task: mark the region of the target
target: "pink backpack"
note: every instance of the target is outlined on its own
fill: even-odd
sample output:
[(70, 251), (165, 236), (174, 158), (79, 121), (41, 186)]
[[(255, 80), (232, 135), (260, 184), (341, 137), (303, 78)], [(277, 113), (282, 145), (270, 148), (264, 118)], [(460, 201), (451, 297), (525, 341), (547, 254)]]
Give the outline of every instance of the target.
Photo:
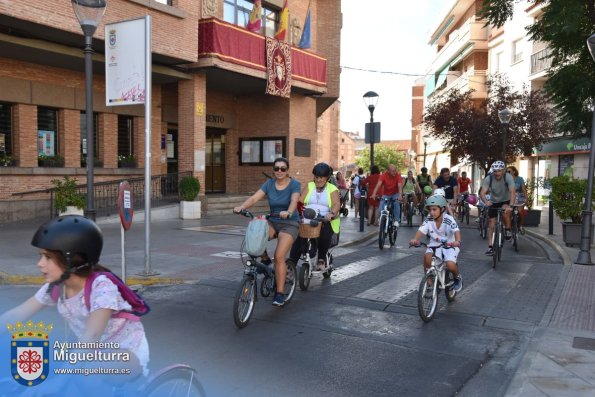
[[(130, 304), (132, 308), (131, 311), (123, 311), (117, 312), (112, 315), (113, 318), (125, 318), (134, 321), (140, 321), (139, 317), (147, 314), (150, 310), (150, 308), (140, 295), (131, 289), (116, 275), (112, 272), (93, 272), (87, 277), (84, 288), (84, 301), (88, 311), (90, 308), (90, 298), (93, 282), (99, 275), (104, 275), (118, 287), (118, 290), (124, 300)], [(60, 294), (60, 288), (56, 284), (51, 291), (51, 296), (54, 301), (57, 302)]]

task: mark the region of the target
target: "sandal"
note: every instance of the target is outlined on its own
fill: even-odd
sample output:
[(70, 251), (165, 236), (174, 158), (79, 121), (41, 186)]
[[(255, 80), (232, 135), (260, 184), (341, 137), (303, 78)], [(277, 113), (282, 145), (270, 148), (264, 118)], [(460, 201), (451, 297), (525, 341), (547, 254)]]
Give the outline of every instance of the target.
[(318, 265), (317, 270), (320, 271), (325, 271), (326, 269), (326, 265), (324, 260), (323, 259), (319, 259), (321, 260), (318, 260)]

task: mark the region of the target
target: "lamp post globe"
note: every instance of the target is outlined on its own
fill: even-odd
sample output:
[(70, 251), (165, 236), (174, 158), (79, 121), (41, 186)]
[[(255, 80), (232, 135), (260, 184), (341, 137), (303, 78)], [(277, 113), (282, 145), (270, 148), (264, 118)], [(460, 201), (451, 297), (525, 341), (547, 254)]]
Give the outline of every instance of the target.
[(424, 152), (423, 156), (424, 158), (423, 162), (423, 166), (426, 167), (426, 158), (427, 146), (430, 140), (430, 138), (428, 135), (424, 135), (422, 138), (422, 140), (424, 144)]
[(379, 98), (379, 96), (376, 92), (372, 91), (367, 91), (363, 96), (364, 102), (370, 113), (370, 171), (374, 164), (374, 142), (375, 134), (374, 127), (373, 114)]
[(506, 145), (508, 132), (509, 128), (509, 124), (512, 117), (512, 111), (506, 108), (504, 108), (498, 112), (498, 116), (500, 121), (504, 126), (504, 130), (502, 142), (502, 160), (506, 163)]
[(93, 51), (92, 44), (92, 38), (104, 15), (107, 4), (107, 0), (72, 0), (73, 10), (78, 20), (85, 37), (84, 55), (85, 73), (85, 91), (86, 109), (85, 113), (86, 125), (86, 143), (87, 195), (85, 214), (90, 219), (95, 220), (94, 195), (94, 139), (93, 108), (93, 81), (92, 58)]

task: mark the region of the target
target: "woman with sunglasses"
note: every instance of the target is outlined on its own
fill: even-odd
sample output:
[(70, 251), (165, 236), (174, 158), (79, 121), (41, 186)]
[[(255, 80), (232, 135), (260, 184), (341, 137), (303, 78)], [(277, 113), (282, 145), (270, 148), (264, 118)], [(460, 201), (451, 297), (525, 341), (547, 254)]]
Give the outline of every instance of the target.
[(286, 158), (278, 157), (273, 164), (274, 178), (269, 179), (250, 197), (240, 206), (234, 208), (234, 212), (238, 213), (250, 207), (266, 196), (268, 199), (271, 215), (268, 220), (269, 224), (269, 239), (278, 238), (274, 258), (276, 289), (273, 305), (279, 307), (284, 306), (284, 289), (287, 269), (286, 264), (286, 258), (299, 232), (298, 215), (296, 210), (301, 190), (300, 182), (288, 176), (289, 162)]

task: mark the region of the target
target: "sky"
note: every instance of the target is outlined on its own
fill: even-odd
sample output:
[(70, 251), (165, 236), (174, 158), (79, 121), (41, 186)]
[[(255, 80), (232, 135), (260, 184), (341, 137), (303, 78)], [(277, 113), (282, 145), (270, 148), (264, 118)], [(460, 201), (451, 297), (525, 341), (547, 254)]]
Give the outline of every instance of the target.
[[(341, 33), (341, 71), (340, 96), (341, 106), (340, 129), (347, 132), (359, 132), (363, 138), (365, 122), (369, 122), (370, 115), (362, 97), (367, 91), (374, 91), (380, 96), (374, 112), (374, 122), (381, 122), (381, 140), (409, 139), (411, 128), (411, 88), (415, 80), (426, 72), (433, 58), (434, 50), (428, 43), (431, 28), (435, 27), (445, 4), (445, 0), (418, 0), (405, 2), (390, 0), (342, 0), (343, 27)], [(382, 71), (391, 73), (377, 73), (355, 70), (348, 68)]]

